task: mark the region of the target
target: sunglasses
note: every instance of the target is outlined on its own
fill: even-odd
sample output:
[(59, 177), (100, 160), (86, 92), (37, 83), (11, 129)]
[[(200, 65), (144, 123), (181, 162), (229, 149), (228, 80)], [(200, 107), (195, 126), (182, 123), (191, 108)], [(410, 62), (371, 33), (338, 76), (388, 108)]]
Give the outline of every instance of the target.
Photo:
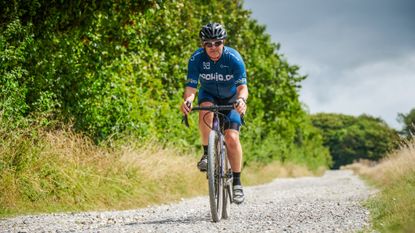
[(210, 42), (204, 42), (203, 45), (208, 47), (209, 48), (214, 47), (212, 46), (218, 47), (222, 45), (223, 43), (223, 42), (221, 39), (220, 41)]

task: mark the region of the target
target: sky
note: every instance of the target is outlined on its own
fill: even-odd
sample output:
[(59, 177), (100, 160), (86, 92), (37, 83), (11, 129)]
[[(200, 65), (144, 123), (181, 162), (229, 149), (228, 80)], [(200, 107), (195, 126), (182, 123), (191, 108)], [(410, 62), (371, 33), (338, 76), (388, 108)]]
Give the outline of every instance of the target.
[(271, 35), (272, 41), (281, 45), (280, 52), (289, 63), (300, 66), (300, 73), (307, 76), (306, 80), (302, 82), (302, 88), (300, 92), (300, 100), (307, 105), (310, 113), (324, 112), (331, 113), (340, 113), (352, 115), (368, 114), (372, 116), (379, 117), (386, 121), (388, 125), (400, 130), (402, 126), (396, 119), (398, 113), (408, 113), (415, 105), (415, 1), (411, 0), (261, 0), (244, 0), (244, 8), (252, 11), (251, 17), (267, 28), (267, 33)]

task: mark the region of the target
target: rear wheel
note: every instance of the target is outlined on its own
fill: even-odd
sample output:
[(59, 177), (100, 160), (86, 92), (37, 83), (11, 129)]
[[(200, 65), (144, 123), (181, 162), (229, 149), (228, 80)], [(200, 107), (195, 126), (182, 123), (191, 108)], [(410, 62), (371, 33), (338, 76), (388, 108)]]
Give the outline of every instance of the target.
[(207, 169), (208, 171), (209, 197), (211, 213), (212, 218), (214, 222), (218, 222), (222, 218), (223, 206), (223, 198), (224, 194), (223, 190), (223, 180), (221, 176), (220, 155), (220, 146), (218, 133), (212, 129), (209, 136), (208, 149), (208, 165)]

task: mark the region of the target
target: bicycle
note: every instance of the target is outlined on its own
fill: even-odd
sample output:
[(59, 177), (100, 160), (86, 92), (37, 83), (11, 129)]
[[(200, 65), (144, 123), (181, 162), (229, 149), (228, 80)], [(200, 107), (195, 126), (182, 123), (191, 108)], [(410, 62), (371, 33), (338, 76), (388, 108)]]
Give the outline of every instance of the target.
[[(219, 222), (220, 220), (229, 218), (230, 210), (230, 204), (233, 203), (233, 196), (232, 187), (233, 175), (227, 154), (227, 150), (224, 138), (223, 126), (221, 128), (221, 122), (220, 115), (225, 116), (221, 111), (225, 111), (234, 109), (233, 105), (213, 105), (206, 107), (196, 107), (192, 108), (192, 111), (206, 110), (214, 113), (212, 125), (208, 143), (208, 159), (207, 173), (209, 192), (209, 200), (212, 220), (215, 222)], [(187, 127), (189, 127), (186, 115), (183, 120)], [(205, 124), (210, 125), (203, 119)]]

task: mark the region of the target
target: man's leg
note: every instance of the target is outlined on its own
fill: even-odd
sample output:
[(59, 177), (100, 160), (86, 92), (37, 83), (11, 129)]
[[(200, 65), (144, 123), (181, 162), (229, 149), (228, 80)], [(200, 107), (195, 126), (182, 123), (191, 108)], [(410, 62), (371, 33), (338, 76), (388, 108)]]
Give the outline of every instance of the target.
[(237, 204), (241, 204), (244, 200), (243, 188), (241, 184), (240, 177), (242, 166), (242, 153), (243, 155), (241, 144), (239, 138), (239, 131), (233, 129), (229, 129), (225, 131), (225, 139), (227, 147), (228, 156), (231, 166), (233, 173), (233, 189), (234, 197), (233, 201)]
[(229, 159), (231, 166), (233, 172), (241, 172), (242, 164), (242, 149), (239, 138), (239, 132), (233, 129), (229, 129), (225, 131), (225, 141), (227, 145), (227, 150)]
[[(200, 171), (207, 171), (207, 150), (210, 131), (211, 129), (208, 127), (212, 127), (213, 115), (213, 113), (208, 111), (200, 111), (199, 114), (199, 128), (201, 139), (202, 144), (204, 151), (204, 152), (201, 159), (200, 160), (197, 165)], [(213, 104), (212, 102), (203, 102), (199, 104), (203, 107), (214, 105)], [(209, 125), (210, 126), (206, 125), (205, 121), (209, 123)]]

